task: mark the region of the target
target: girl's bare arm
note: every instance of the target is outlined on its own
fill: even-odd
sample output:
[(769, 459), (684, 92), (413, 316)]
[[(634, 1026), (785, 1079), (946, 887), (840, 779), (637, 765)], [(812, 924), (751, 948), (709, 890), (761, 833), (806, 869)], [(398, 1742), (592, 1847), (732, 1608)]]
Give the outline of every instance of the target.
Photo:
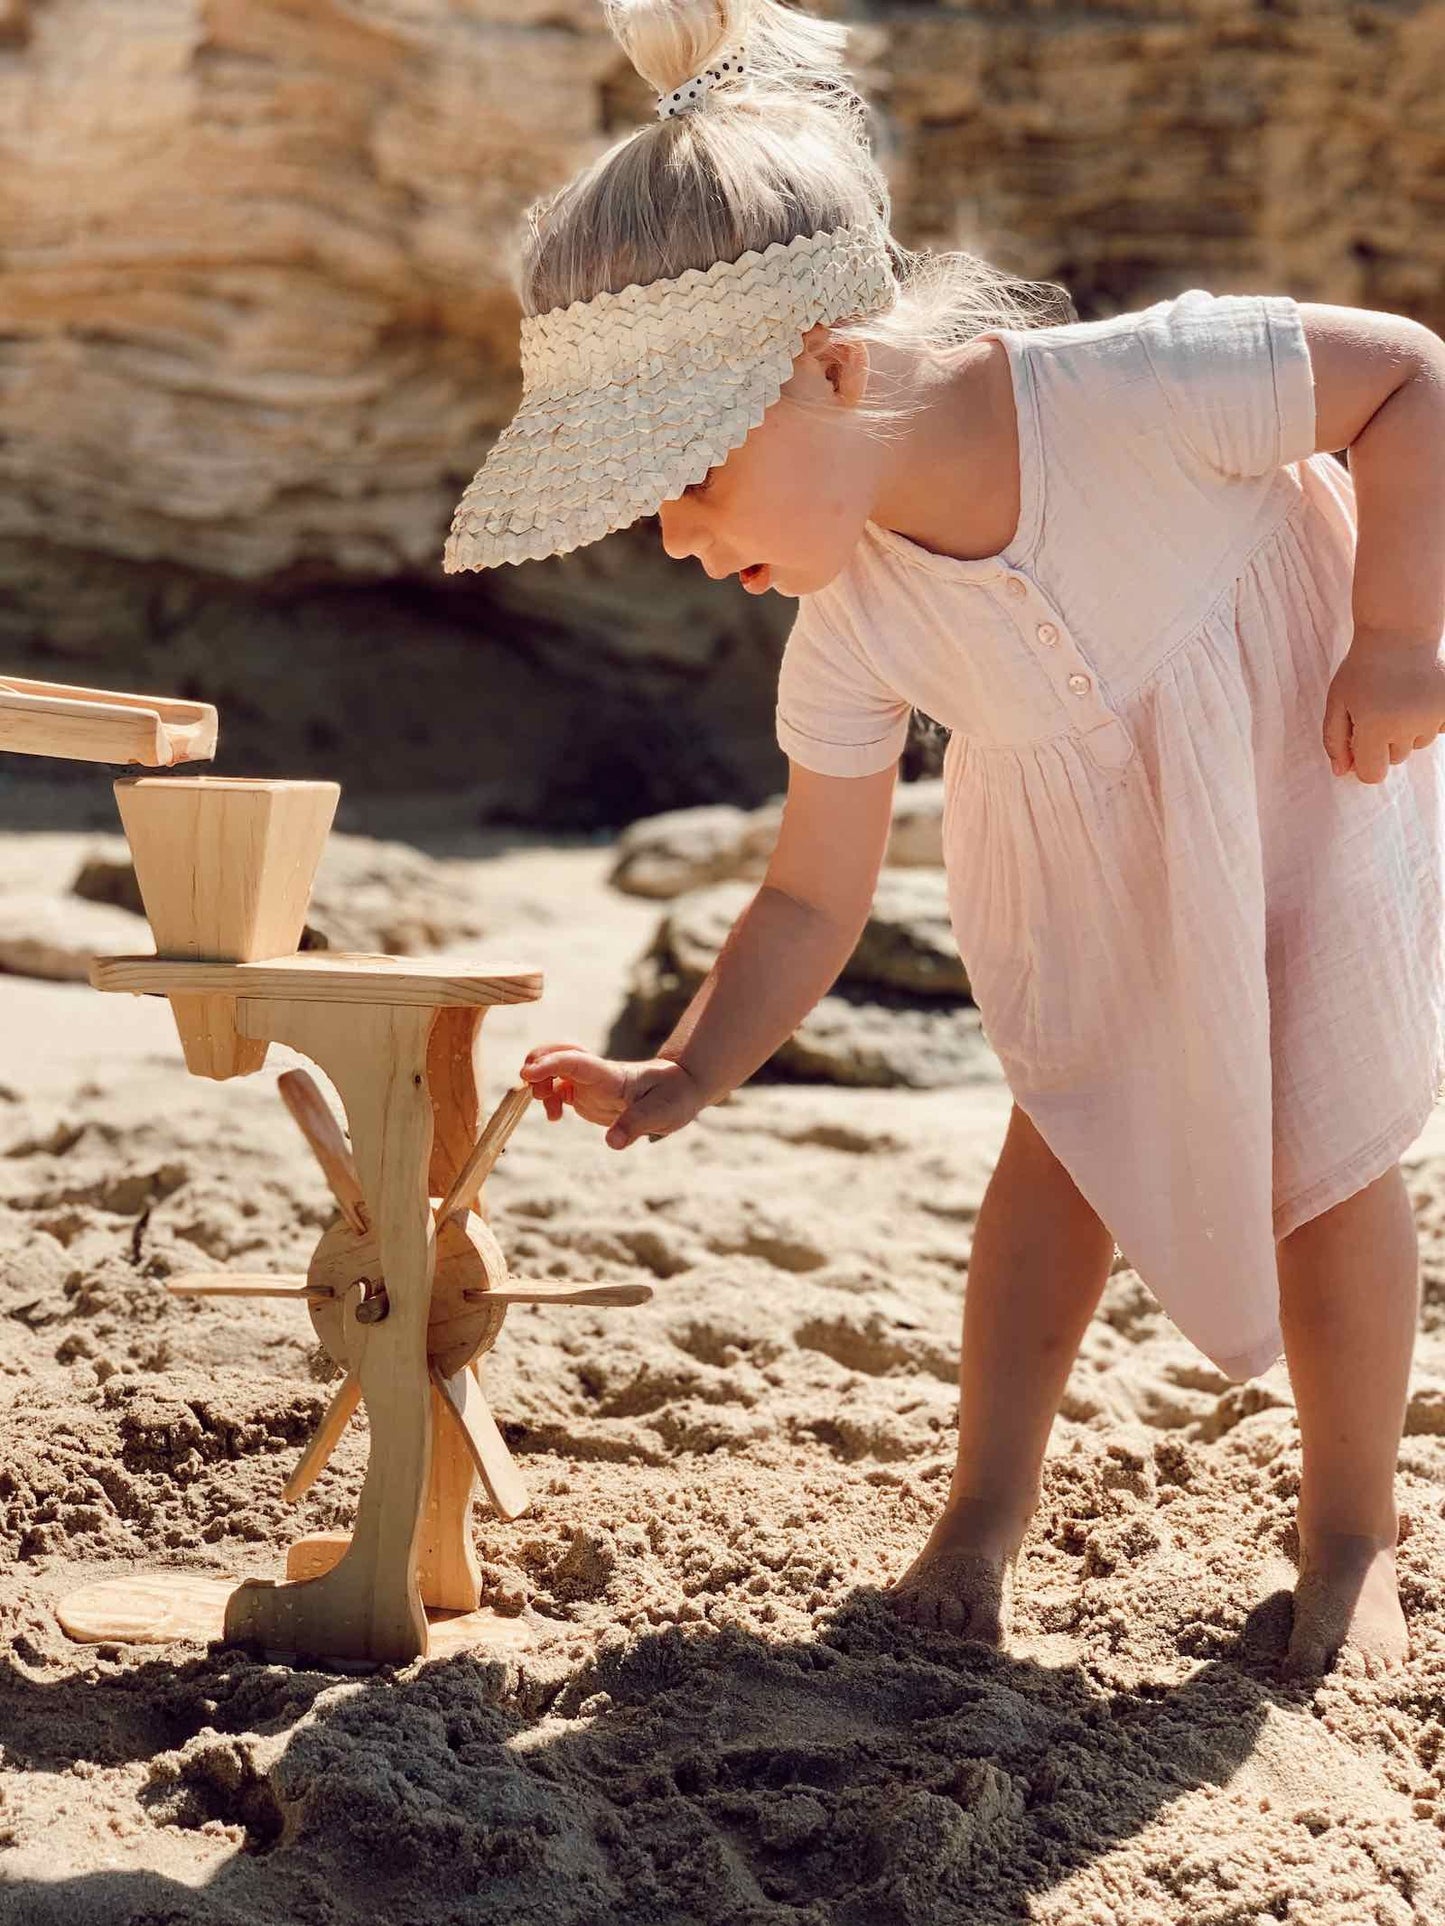
[(832, 985), (856, 944), (868, 916), (889, 833), (896, 766), (863, 778), (823, 776), (792, 762), (780, 834), (758, 893), (736, 922), (713, 967), (658, 1054), (686, 1067), (706, 1103), (724, 1096), (764, 1064)]
[(530, 1052), (521, 1070), (555, 1121), (567, 1105), (607, 1129), (606, 1143), (621, 1150), (640, 1137), (667, 1135), (687, 1124), (706, 1104), (717, 1101), (764, 1064), (835, 980), (855, 945), (869, 911), (889, 832), (896, 767), (864, 777), (828, 777), (793, 765), (777, 844), (757, 894), (738, 919), (710, 971), (655, 1059), (635, 1064), (603, 1059), (575, 1044), (547, 1044)]
[(1445, 627), (1445, 340), (1406, 316), (1302, 302), (1300, 312), (1314, 373), (1317, 450), (1348, 450), (1360, 517), (1354, 584), (1354, 614), (1356, 630), (1414, 641), (1424, 636), (1438, 640)]
[(1324, 746), (1335, 772), (1375, 783), (1413, 751), (1433, 741), (1445, 719), (1445, 669), (1438, 658), (1445, 626), (1445, 340), (1407, 318), (1378, 312), (1305, 303), (1300, 308), (1314, 378), (1317, 451), (1347, 450), (1357, 500), (1358, 536), (1353, 579), (1353, 641), (1332, 685), (1323, 724)]

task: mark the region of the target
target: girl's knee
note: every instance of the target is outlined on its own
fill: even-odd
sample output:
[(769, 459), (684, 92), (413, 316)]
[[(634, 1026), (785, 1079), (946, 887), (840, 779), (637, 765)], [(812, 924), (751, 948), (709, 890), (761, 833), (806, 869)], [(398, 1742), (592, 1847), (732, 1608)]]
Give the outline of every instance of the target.
[(1381, 1213), (1392, 1214), (1403, 1208), (1408, 1214), (1410, 1206), (1403, 1170), (1398, 1162), (1377, 1178), (1298, 1225), (1279, 1241), (1282, 1249), (1300, 1248), (1319, 1238), (1335, 1236), (1379, 1221)]
[(1102, 1222), (1083, 1197), (1066, 1167), (1049, 1145), (1032, 1118), (1015, 1102), (1013, 1106), (1000, 1164), (1010, 1177), (1026, 1183), (1035, 1197), (1045, 1205), (1066, 1207), (1103, 1228)]

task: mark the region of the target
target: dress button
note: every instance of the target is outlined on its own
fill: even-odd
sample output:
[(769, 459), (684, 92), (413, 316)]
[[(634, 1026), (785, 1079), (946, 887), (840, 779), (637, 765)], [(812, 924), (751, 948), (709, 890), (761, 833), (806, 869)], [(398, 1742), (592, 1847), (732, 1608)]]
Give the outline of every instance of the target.
[(1055, 624), (1045, 622), (1038, 626), (1036, 632), (1039, 642), (1045, 646), (1053, 646), (1059, 640), (1059, 631)]
[(1075, 673), (1068, 677), (1067, 685), (1071, 692), (1079, 696), (1087, 695), (1090, 691), (1092, 686), (1090, 678), (1085, 674)]
[(1016, 600), (1024, 599), (1028, 592), (1028, 585), (1022, 577), (1014, 575), (1007, 578), (1004, 585), (1006, 594)]

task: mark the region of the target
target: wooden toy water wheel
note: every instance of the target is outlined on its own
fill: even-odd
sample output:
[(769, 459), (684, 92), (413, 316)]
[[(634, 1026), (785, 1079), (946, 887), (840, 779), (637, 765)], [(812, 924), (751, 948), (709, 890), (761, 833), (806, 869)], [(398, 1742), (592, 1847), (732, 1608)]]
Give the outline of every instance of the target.
[[(528, 1503), (523, 1480), (489, 1408), (478, 1371), (512, 1304), (637, 1305), (652, 1295), (650, 1286), (513, 1281), (486, 1213), (482, 1187), (531, 1100), (527, 1085), (513, 1087), (480, 1132), (475, 1048), (486, 1007), (539, 997), (540, 973), (520, 965), (293, 950), (337, 793), (334, 785), (166, 777), (121, 781), (116, 790), (160, 956), (96, 958), (90, 980), (100, 990), (169, 997), (192, 1071), (221, 1080), (258, 1069), (274, 1041), (306, 1054), (330, 1076), (346, 1115), (349, 1143), (308, 1072), (287, 1072), (280, 1090), (318, 1159), (340, 1209), (302, 1277), (192, 1273), (169, 1282), (177, 1295), (284, 1297), (300, 1301), (343, 1378), (283, 1490), (296, 1500), (315, 1482), (357, 1406), (366, 1405), (371, 1448), (352, 1533), (307, 1536), (289, 1548), (286, 1583), (251, 1579), (225, 1591), (219, 1624), (216, 1581), (197, 1580), (197, 1624), (275, 1652), (367, 1663), (406, 1662), (433, 1649), (431, 1621), (444, 1614), (479, 1614), (481, 1579), (469, 1528), (478, 1482), (502, 1518), (516, 1518)], [(117, 1580), (61, 1602), (60, 1621), (76, 1638), (135, 1638), (160, 1595)], [(162, 1617), (172, 1637), (180, 1600), (168, 1597)]]
[[(302, 1277), (194, 1274), (170, 1280), (176, 1294), (292, 1297), (305, 1303), (317, 1335), (344, 1375), (284, 1490), (295, 1501), (313, 1485), (358, 1405), (366, 1403), (372, 1443), (352, 1533), (305, 1537), (290, 1547), (285, 1584), (171, 1572), (101, 1582), (62, 1599), (57, 1617), (73, 1638), (99, 1642), (230, 1636), (275, 1651), (365, 1664), (400, 1662), (476, 1640), (507, 1645), (498, 1621), (479, 1623), (480, 1575), (469, 1530), (478, 1480), (502, 1518), (516, 1518), (528, 1503), (522, 1479), (487, 1404), (478, 1371), (512, 1304), (632, 1305), (647, 1299), (651, 1287), (513, 1281), (487, 1219), (481, 1189), (531, 1095), (524, 1085), (510, 1091), (479, 1136), (475, 1052), (485, 1008), (539, 997), (541, 974), (526, 967), (297, 951), (310, 889), (340, 795), (336, 783), (178, 775), (122, 778), (114, 788), (158, 955), (95, 959), (90, 981), (99, 990), (168, 997), (190, 1071), (219, 1081), (256, 1071), (279, 1040), (319, 1063), (338, 1090), (351, 1134), (349, 1146), (312, 1077), (296, 1070), (280, 1078), (281, 1092), (319, 1159), (340, 1209)], [(46, 683), (0, 676), (0, 750), (169, 769), (214, 754), (218, 719), (211, 704)]]
[[(640, 1284), (585, 1285), (512, 1279), (500, 1244), (486, 1219), (473, 1213), (483, 1185), (532, 1099), (528, 1085), (518, 1084), (503, 1098), (446, 1196), (434, 1209), (435, 1255), (427, 1327), (428, 1376), (440, 1400), (440, 1415), (453, 1425), (495, 1510), (509, 1520), (521, 1515), (528, 1503), (524, 1482), (489, 1409), (480, 1382), (480, 1360), (497, 1342), (508, 1306), (548, 1304), (616, 1307), (640, 1305), (652, 1297), (652, 1287)], [(388, 1316), (390, 1305), (380, 1251), (349, 1150), (314, 1079), (299, 1069), (280, 1076), (278, 1088), (315, 1153), (342, 1214), (323, 1234), (304, 1278), (188, 1273), (170, 1280), (167, 1287), (176, 1296), (290, 1297), (306, 1303), (316, 1337), (345, 1375), (282, 1493), (295, 1502), (315, 1483), (361, 1400), (360, 1360), (367, 1333)]]

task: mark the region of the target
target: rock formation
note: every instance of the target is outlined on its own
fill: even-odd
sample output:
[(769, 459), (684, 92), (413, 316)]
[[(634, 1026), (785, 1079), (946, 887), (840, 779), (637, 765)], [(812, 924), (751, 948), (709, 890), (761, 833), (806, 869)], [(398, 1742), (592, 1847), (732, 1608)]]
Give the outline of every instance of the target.
[[(323, 851), (307, 912), (307, 926), (301, 947), (411, 955), (464, 946), (486, 935), (486, 922), (471, 892), (471, 871), (463, 864), (438, 862), (404, 843), (332, 833)], [(121, 836), (95, 839), (70, 883), (69, 898), (90, 905), (111, 906), (143, 919), (144, 909), (129, 848)], [(151, 949), (149, 938), (133, 948)], [(13, 898), (3, 897), (7, 912)]]
[[(871, 916), (837, 982), (768, 1062), (767, 1075), (864, 1087), (940, 1087), (997, 1075), (948, 925), (945, 877), (940, 869), (886, 869), (880, 877)], [(706, 976), (737, 917), (754, 891), (751, 884), (732, 880), (681, 895), (660, 921), (651, 946), (635, 965), (625, 1002), (608, 1040), (608, 1053), (628, 1059), (648, 1057), (662, 1044)]]
[[(618, 839), (616, 859), (609, 879), (613, 886), (629, 894), (665, 899), (726, 879), (761, 879), (777, 839), (783, 804), (779, 797), (750, 812), (728, 804), (705, 805), (637, 820)], [(939, 866), (942, 862), (943, 783), (925, 779), (899, 785), (894, 789), (891, 830), (883, 861), (889, 867)]]
[[(447, 584), (437, 562), (451, 506), (517, 392), (510, 244), (523, 206), (650, 112), (650, 100), (586, 0), (0, 0), (0, 663), (74, 679), (199, 692), (223, 704), (223, 767), (337, 776), (355, 789), (446, 792), (450, 809), (560, 823), (610, 821), (722, 797), (753, 805), (780, 787), (784, 763), (770, 740), (773, 666), (792, 605), (745, 595), (662, 558), (648, 527), (570, 557)], [(908, 241), (976, 245), (1011, 269), (1069, 284), (1084, 315), (1130, 306), (1194, 283), (1388, 307), (1445, 326), (1445, 235), (1438, 214), (1445, 9), (1416, 0), (1180, 0), (866, 7), (858, 53), (892, 159), (898, 230)]]

